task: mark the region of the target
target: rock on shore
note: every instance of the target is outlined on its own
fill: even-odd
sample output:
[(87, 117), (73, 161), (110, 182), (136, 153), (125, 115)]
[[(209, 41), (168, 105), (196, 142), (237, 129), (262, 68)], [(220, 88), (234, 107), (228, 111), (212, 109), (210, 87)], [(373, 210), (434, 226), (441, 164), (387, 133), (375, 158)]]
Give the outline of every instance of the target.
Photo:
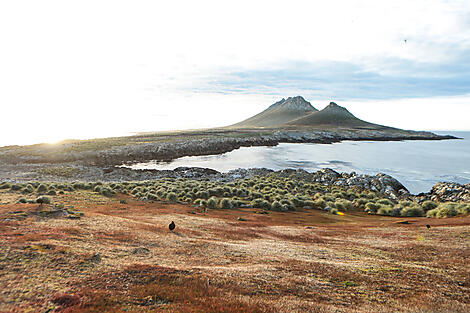
[(427, 196), (432, 200), (441, 202), (450, 201), (454, 202), (459, 201), (470, 201), (470, 183), (464, 184), (464, 185), (452, 182), (440, 182), (433, 186), (429, 193), (425, 194)]

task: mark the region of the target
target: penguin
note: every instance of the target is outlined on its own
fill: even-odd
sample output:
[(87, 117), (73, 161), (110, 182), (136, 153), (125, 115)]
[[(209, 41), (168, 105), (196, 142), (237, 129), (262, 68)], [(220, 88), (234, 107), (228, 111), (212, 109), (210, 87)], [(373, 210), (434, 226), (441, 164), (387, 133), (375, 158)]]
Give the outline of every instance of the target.
[(174, 230), (176, 226), (175, 225), (174, 221), (172, 221), (169, 225), (169, 230), (172, 231)]

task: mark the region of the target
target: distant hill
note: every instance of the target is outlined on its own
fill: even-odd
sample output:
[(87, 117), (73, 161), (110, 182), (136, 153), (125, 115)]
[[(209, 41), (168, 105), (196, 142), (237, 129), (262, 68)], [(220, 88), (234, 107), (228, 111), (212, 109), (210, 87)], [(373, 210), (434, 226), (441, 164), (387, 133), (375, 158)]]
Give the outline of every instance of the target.
[(385, 129), (390, 127), (384, 126), (367, 122), (357, 118), (345, 108), (332, 102), (326, 107), (320, 111), (315, 108), (301, 96), (296, 96), (281, 100), (273, 104), (263, 111), (243, 121), (227, 127), (230, 128), (256, 128), (260, 127), (267, 128), (293, 128), (297, 127), (302, 128), (310, 127), (311, 128), (335, 128), (339, 127), (350, 128)]
[(229, 126), (232, 127), (238, 128), (249, 127), (278, 127), (290, 121), (298, 119), (307, 116), (312, 113), (319, 111), (301, 96), (296, 96), (281, 100), (273, 104), (265, 110), (258, 114), (239, 123)]
[(367, 122), (357, 118), (345, 108), (340, 106), (333, 102), (330, 102), (330, 104), (322, 110), (290, 121), (286, 123), (286, 125), (295, 126), (310, 126), (314, 127), (322, 125), (329, 126), (345, 127), (360, 128), (366, 127), (367, 128), (383, 128), (386, 126), (383, 126)]

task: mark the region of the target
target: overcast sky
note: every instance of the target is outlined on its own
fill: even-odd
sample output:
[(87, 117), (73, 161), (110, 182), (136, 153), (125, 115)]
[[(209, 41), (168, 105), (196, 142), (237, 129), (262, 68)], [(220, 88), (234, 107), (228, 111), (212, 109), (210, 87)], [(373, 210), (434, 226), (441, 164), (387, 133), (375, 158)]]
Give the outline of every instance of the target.
[(320, 110), (332, 100), (346, 107), (357, 116), (368, 121), (409, 129), (441, 129), (470, 130), (470, 1), (376, 1), (192, 1), (4, 1), (0, 2), (0, 102), (2, 115), (0, 144), (45, 142), (68, 138), (81, 138), (126, 134), (130, 132), (222, 126), (233, 123), (257, 113), (282, 97), (302, 95)]

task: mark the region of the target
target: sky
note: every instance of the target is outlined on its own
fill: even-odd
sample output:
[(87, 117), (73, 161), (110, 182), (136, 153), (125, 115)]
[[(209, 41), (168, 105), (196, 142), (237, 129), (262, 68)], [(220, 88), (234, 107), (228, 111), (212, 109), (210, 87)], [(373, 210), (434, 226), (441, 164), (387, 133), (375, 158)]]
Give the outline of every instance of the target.
[(0, 145), (52, 142), (67, 138), (87, 138), (125, 135), (133, 132), (216, 127), (232, 124), (256, 114), (281, 98), (301, 95), (320, 110), (332, 100), (347, 108), (358, 117), (368, 121), (406, 129), (427, 130), (470, 130), (470, 1), (442, 1), (438, 0), (390, 1), (366, 0), (294, 1), (48, 1), (0, 1)]

